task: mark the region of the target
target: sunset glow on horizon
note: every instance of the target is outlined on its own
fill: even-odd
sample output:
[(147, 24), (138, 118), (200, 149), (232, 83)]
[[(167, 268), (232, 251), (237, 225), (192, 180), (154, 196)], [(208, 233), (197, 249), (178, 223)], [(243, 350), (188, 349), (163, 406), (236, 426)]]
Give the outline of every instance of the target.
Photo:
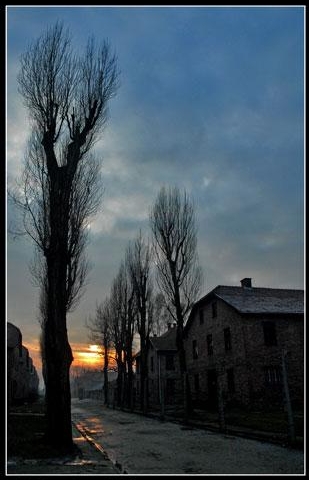
[(86, 347), (83, 345), (72, 345), (73, 356), (74, 358), (72, 365), (74, 367), (88, 367), (92, 368), (93, 367), (97, 368), (102, 366), (103, 362), (102, 357), (102, 350), (100, 346), (96, 345), (89, 345)]
[[(103, 369), (103, 360), (102, 349), (99, 345), (91, 344), (76, 344), (72, 343), (71, 345), (73, 356), (73, 361), (71, 367), (74, 371), (75, 368), (94, 369)], [(39, 344), (34, 342), (32, 343), (27, 342), (23, 342), (23, 345), (27, 348), (29, 352), (29, 356), (31, 357), (40, 379), (41, 386), (43, 386), (42, 367), (42, 363), (40, 349)], [(112, 365), (113, 361), (111, 356), (110, 362)]]

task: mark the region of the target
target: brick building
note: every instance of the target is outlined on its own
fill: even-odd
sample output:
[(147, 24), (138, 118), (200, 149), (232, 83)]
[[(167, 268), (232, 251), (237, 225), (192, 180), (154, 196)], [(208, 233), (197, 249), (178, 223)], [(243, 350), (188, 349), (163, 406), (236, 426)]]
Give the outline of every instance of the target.
[(222, 394), (226, 405), (239, 405), (251, 408), (268, 408), (282, 406), (284, 398), (283, 377), (286, 371), (292, 405), (297, 408), (303, 406), (304, 384), (304, 290), (261, 288), (252, 287), (251, 278), (246, 278), (241, 281), (241, 286), (218, 286), (197, 302), (192, 309), (185, 328), (185, 342), (187, 365), (194, 404), (204, 408), (216, 407), (218, 399), (218, 389)]
[[(148, 400), (150, 408), (164, 408), (173, 405), (181, 400), (180, 396), (182, 394), (179, 369), (179, 361), (176, 344), (176, 325), (169, 325), (168, 329), (163, 335), (150, 337), (149, 342), (149, 348), (147, 360), (148, 370)], [(135, 356), (136, 366), (136, 373), (135, 377), (136, 387), (136, 399), (139, 400), (140, 391), (140, 370), (139, 366), (140, 358), (139, 353)]]

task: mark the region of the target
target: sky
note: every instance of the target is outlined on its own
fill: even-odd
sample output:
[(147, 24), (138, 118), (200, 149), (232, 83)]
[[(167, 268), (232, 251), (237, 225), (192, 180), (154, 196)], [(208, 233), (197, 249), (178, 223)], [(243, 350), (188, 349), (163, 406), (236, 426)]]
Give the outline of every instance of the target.
[[(204, 277), (200, 297), (219, 285), (240, 285), (241, 278), (250, 277), (254, 287), (304, 289), (304, 199), (305, 195), (304, 122), (304, 6), (217, 7), (201, 6), (75, 6), (6, 6), (6, 177), (8, 185), (20, 175), (30, 130), (27, 114), (18, 91), (17, 82), (20, 55), (50, 26), (59, 20), (70, 30), (75, 51), (83, 49), (89, 37), (93, 35), (97, 41), (108, 40), (117, 57), (120, 74), (120, 89), (109, 105), (109, 121), (93, 151), (101, 159), (104, 193), (101, 208), (91, 224), (87, 254), (92, 265), (85, 293), (77, 309), (68, 315), (68, 333), (76, 364), (84, 353), (96, 354), (84, 321), (95, 314), (96, 304), (109, 295), (111, 284), (117, 274), (128, 243), (136, 238), (140, 229), (146, 238), (149, 234), (149, 212), (162, 185), (176, 186), (188, 193), (194, 202), (198, 232), (197, 249)], [(22, 330), (24, 344), (40, 370), (39, 354), (38, 290), (33, 284), (29, 270), (34, 248), (27, 237), (15, 239), (7, 233), (6, 242), (6, 318)], [(15, 215), (13, 208), (7, 203), (7, 225)]]

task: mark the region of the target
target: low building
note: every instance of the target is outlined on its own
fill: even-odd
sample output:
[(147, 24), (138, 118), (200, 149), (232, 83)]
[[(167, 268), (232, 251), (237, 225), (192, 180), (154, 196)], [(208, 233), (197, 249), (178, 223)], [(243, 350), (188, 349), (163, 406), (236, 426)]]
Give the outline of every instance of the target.
[(268, 408), (282, 406), (285, 400), (283, 384), (287, 379), (291, 403), (296, 408), (302, 408), (304, 392), (304, 290), (261, 288), (253, 287), (250, 277), (241, 280), (241, 286), (218, 286), (198, 301), (193, 307), (185, 327), (185, 343), (187, 366), (193, 399), (196, 406), (204, 408), (216, 408), (220, 393), (226, 405), (237, 405), (252, 408)]
[(20, 403), (26, 401), (32, 401), (38, 396), (39, 378), (28, 350), (22, 343), (22, 335), (20, 329), (11, 323), (7, 321), (7, 400), (8, 406), (14, 403)]

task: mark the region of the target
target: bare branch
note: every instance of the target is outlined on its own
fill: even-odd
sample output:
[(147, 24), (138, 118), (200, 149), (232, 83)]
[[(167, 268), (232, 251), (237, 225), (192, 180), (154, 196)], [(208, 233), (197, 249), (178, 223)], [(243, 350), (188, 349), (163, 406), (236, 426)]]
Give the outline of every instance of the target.
[(196, 246), (197, 246), (194, 205), (184, 190), (183, 196), (177, 187), (171, 188), (162, 187), (150, 215), (150, 223), (152, 231), (156, 265), (158, 269), (158, 283), (166, 299), (167, 303), (174, 306), (174, 315), (178, 322), (184, 324), (187, 315), (197, 297), (201, 283), (201, 271), (198, 266)]

